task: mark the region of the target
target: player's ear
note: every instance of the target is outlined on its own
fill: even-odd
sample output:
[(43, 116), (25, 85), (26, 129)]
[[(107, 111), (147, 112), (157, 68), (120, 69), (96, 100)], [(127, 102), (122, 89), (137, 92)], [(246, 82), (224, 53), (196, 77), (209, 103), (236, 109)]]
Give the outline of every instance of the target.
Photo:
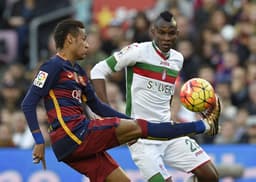
[(151, 38), (153, 37), (155, 33), (155, 29), (154, 25), (151, 25), (149, 29), (149, 34)]
[(71, 34), (68, 34), (67, 37), (67, 43), (70, 44), (71, 44), (73, 40), (71, 39), (73, 38)]
[(179, 36), (180, 31), (179, 30), (177, 27), (176, 36)]

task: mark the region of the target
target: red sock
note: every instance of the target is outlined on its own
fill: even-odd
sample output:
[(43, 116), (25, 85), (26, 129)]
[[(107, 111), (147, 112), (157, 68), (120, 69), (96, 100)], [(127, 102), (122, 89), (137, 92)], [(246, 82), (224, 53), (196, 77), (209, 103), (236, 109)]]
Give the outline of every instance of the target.
[(147, 125), (148, 125), (147, 121), (142, 119), (138, 119), (136, 120), (142, 131), (142, 137), (145, 138), (148, 136), (148, 129)]

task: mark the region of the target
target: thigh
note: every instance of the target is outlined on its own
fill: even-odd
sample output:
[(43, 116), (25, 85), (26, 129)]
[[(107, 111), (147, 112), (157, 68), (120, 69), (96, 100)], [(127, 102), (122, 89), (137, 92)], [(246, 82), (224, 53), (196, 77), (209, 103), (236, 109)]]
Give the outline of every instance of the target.
[(108, 176), (105, 181), (106, 182), (129, 182), (131, 181), (122, 168), (119, 167), (117, 168), (109, 175)]
[(198, 167), (210, 161), (210, 158), (203, 149), (199, 146), (195, 140), (188, 137), (181, 137), (179, 138), (170, 140), (168, 145), (166, 147), (164, 158), (164, 162), (168, 164), (168, 165), (181, 171), (190, 172), (197, 168)]
[(132, 141), (141, 137), (142, 137), (143, 133), (142, 130), (147, 127), (145, 123), (143, 122), (145, 124), (138, 124), (139, 120), (136, 121), (134, 120), (121, 119), (120, 122), (120, 123), (116, 129), (116, 133), (119, 143), (122, 144)]
[(210, 161), (207, 162), (199, 166), (193, 170), (192, 171), (193, 175), (194, 173), (196, 177), (197, 175), (197, 178), (205, 181), (207, 180), (208, 181), (218, 181), (219, 175), (217, 170), (214, 164)]
[(91, 120), (88, 126), (88, 130), (85, 136), (84, 140), (81, 145), (80, 145), (78, 150), (80, 151), (81, 155), (93, 155), (93, 154), (101, 152), (114, 147), (118, 146), (119, 144), (118, 140), (116, 136), (116, 128), (119, 124), (121, 119), (113, 117), (115, 118), (108, 118)]
[[(119, 167), (118, 165), (110, 155), (106, 152), (104, 152), (98, 153), (89, 157), (83, 158), (77, 157), (81, 154), (75, 152), (72, 154), (63, 161), (64, 162), (71, 167), (81, 173), (85, 175), (89, 178), (91, 182), (103, 182)], [(112, 178), (116, 176), (111, 175), (113, 176)], [(120, 178), (122, 177), (124, 176), (120, 176)]]
[(135, 143), (128, 147), (131, 153), (131, 156), (133, 160), (139, 169), (145, 179), (148, 180), (153, 176), (159, 173), (163, 176), (164, 180), (170, 178), (170, 175), (165, 167), (162, 157), (163, 155), (163, 151), (161, 145), (162, 144), (151, 144), (145, 143), (140, 139)]

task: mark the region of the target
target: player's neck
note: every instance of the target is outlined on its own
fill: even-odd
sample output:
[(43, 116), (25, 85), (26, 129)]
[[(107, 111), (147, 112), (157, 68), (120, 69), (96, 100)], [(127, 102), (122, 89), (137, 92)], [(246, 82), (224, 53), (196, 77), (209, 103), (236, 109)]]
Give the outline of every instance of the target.
[(164, 59), (168, 59), (170, 55), (170, 51), (166, 52), (163, 52), (157, 45), (155, 41), (152, 41), (152, 45), (156, 52)]
[(63, 59), (63, 60), (71, 62), (72, 65), (76, 64), (75, 63), (75, 61), (72, 56), (69, 55), (69, 54), (62, 50), (61, 50), (59, 51), (58, 51), (56, 55), (57, 55)]

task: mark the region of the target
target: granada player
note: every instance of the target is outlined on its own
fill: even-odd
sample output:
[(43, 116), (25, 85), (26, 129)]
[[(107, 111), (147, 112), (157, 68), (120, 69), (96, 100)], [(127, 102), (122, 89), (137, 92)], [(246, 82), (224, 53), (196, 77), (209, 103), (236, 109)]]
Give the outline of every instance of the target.
[[(58, 160), (64, 162), (77, 171), (89, 177), (91, 182), (116, 181), (125, 182), (130, 180), (124, 172), (105, 150), (115, 147), (140, 137), (145, 138), (157, 138), (168, 139), (186, 134), (207, 132), (206, 133), (212, 135), (217, 133), (215, 128), (218, 126), (219, 108), (217, 104), (214, 110), (203, 120), (187, 124), (171, 125), (168, 123), (151, 123), (141, 119), (133, 120), (127, 116), (112, 109), (107, 105), (99, 101), (92, 88), (85, 72), (75, 61), (84, 59), (89, 46), (86, 40), (86, 35), (85, 28), (81, 22), (70, 19), (61, 22), (57, 25), (54, 34), (54, 38), (57, 49), (57, 54), (41, 66), (39, 71), (27, 93), (22, 103), (22, 108), (27, 120), (29, 126), (36, 143), (33, 152), (33, 163), (43, 162), (45, 168), (45, 156), (44, 151), (45, 147), (44, 140), (39, 127), (36, 112), (36, 107), (42, 97), (48, 117), (50, 136), (53, 150)], [(94, 112), (103, 117), (110, 117), (94, 120), (89, 120), (84, 113), (82, 105), (84, 101)]]
[[(160, 14), (153, 23), (151, 31), (153, 38), (152, 42), (134, 43), (113, 54), (105, 60), (98, 63), (91, 71), (91, 78), (97, 94), (103, 101), (107, 101), (104, 82), (107, 76), (113, 72), (126, 68), (126, 114), (133, 118), (145, 118), (150, 121), (156, 122), (160, 121), (163, 123), (172, 123), (170, 116), (170, 104), (175, 88), (175, 81), (183, 65), (183, 57), (180, 52), (172, 49), (177, 38), (178, 34), (178, 30), (176, 22), (173, 16), (170, 12), (166, 11)], [(218, 181), (218, 175), (217, 171), (209, 157), (201, 147), (192, 139), (188, 137), (179, 138), (167, 141), (154, 141), (146, 139), (140, 139), (135, 143), (129, 146), (130, 151), (133, 159), (147, 181), (154, 182), (158, 182), (171, 181), (171, 176), (168, 172), (165, 166), (166, 164), (181, 171), (194, 173), (194, 179), (200, 181), (209, 181), (213, 182)]]

